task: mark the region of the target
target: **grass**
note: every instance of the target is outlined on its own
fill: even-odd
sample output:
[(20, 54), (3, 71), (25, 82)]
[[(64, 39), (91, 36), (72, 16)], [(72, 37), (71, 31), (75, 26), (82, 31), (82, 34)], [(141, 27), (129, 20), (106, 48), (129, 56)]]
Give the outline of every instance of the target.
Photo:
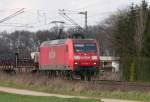
[(100, 102), (100, 100), (88, 99), (81, 99), (73, 98), (69, 99), (68, 97), (68, 99), (64, 98), (48, 97), (46, 97), (32, 96), (20, 95), (12, 94), (4, 93), (0, 92), (0, 101), (3, 102)]
[(32, 90), (45, 92), (50, 93), (69, 94), (67, 95), (83, 96), (98, 97), (111, 98), (123, 99), (132, 100), (137, 100), (146, 102), (150, 102), (150, 90), (149, 92), (133, 91), (129, 91), (111, 90), (113, 91), (108, 90), (102, 91), (101, 89), (103, 88), (99, 88), (96, 84), (92, 83), (91, 84), (84, 82), (69, 81), (56, 79), (57, 80), (51, 80), (45, 77), (34, 77), (30, 75), (26, 76), (15, 76), (11, 77), (6, 75), (1, 75), (0, 73), (0, 86), (12, 87), (17, 88), (24, 89), (28, 89)]

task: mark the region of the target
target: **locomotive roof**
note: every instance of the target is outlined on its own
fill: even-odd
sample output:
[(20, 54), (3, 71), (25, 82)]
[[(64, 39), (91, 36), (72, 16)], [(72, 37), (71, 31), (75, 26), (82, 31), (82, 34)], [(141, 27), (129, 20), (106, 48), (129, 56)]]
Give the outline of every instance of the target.
[(76, 43), (92, 43), (96, 41), (93, 39), (73, 39), (73, 42)]
[(66, 43), (64, 42), (68, 39), (60, 39), (58, 40), (53, 40), (49, 41), (45, 41), (40, 45), (43, 46), (50, 45), (61, 44)]
[[(41, 46), (52, 45), (59, 44), (63, 44), (69, 39), (61, 39), (57, 40), (45, 41), (41, 44)], [(89, 41), (87, 42), (92, 41), (93, 41), (93, 39), (70, 39), (74, 41), (72, 42), (84, 42)]]

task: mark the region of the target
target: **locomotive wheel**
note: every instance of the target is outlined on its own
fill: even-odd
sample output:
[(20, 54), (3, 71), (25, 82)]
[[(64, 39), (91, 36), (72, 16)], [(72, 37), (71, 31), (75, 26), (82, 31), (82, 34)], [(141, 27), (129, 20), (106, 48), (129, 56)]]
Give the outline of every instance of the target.
[(81, 80), (85, 80), (85, 75), (83, 74), (81, 75), (80, 76)]
[(87, 75), (89, 76), (86, 76), (86, 80), (88, 81), (91, 81), (91, 75)]
[(87, 76), (87, 81), (91, 81), (92, 74), (93, 75), (95, 74), (91, 72), (87, 72), (86, 76), (87, 74), (86, 78)]
[(84, 71), (80, 71), (82, 72), (79, 72), (80, 78), (83, 82), (86, 78), (86, 73)]

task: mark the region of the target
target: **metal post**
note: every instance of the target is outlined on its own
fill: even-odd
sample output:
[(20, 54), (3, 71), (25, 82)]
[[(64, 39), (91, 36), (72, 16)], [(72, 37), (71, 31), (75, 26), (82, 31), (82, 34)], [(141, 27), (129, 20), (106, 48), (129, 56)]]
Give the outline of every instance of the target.
[(87, 30), (88, 29), (87, 22), (87, 11), (83, 12), (79, 12), (79, 14), (83, 14), (85, 17), (85, 29)]
[(85, 11), (85, 28), (87, 31), (88, 26), (87, 28), (87, 11)]

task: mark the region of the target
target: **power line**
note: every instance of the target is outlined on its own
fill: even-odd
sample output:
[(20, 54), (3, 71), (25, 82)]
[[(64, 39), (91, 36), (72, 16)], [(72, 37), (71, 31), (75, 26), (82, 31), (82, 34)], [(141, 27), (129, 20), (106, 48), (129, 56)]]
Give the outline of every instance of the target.
[(2, 23), (14, 17), (23, 13), (25, 11), (22, 11), (26, 8), (23, 8), (10, 15), (0, 20), (0, 23)]
[(77, 26), (81, 29), (83, 28), (72, 19), (68, 16), (66, 14), (64, 11), (65, 10), (59, 10), (59, 14), (68, 21)]
[(15, 9), (0, 9), (0, 12), (14, 12), (19, 9), (20, 9), (22, 8), (17, 8)]
[(4, 26), (15, 27), (26, 27), (31, 28), (35, 26), (23, 25), (8, 25), (2, 24), (4, 25), (0, 24), (0, 26)]
[(87, 30), (87, 11), (83, 12), (79, 11), (81, 12), (77, 11), (79, 12), (70, 10), (66, 10), (62, 9), (64, 10), (59, 10), (59, 14), (67, 20), (78, 27), (79, 29), (83, 29), (81, 26), (72, 19), (66, 14), (66, 11), (69, 11), (71, 14), (72, 12), (77, 14), (81, 14), (85, 16), (85, 30)]

